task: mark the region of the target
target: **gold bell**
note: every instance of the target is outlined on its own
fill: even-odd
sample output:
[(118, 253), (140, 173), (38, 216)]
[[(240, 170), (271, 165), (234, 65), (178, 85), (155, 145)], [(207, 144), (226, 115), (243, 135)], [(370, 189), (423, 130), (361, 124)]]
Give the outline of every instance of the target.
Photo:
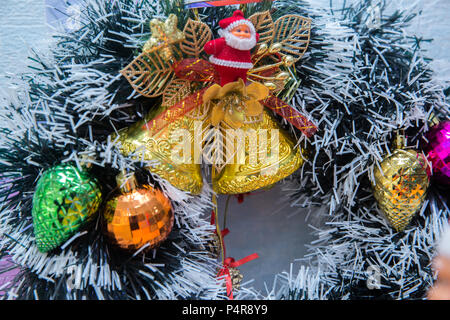
[[(220, 171), (214, 168), (212, 171), (212, 178), (213, 190), (220, 194), (237, 194), (244, 193), (267, 187), (290, 175), (300, 167), (304, 161), (302, 157), (301, 150), (295, 148), (295, 142), (289, 134), (280, 128), (279, 124), (267, 110), (264, 110), (259, 121), (248, 121), (239, 129), (242, 134), (235, 134), (236, 139), (235, 144), (236, 156), (231, 163), (226, 164)], [(239, 136), (242, 138), (240, 147), (238, 142)], [(231, 139), (227, 134), (224, 140)]]
[[(158, 175), (169, 182), (175, 187), (181, 190), (195, 194), (200, 194), (203, 184), (200, 162), (193, 159), (194, 155), (193, 139), (194, 135), (194, 119), (184, 116), (168, 122), (162, 129), (152, 130), (146, 125), (149, 121), (165, 110), (162, 106), (157, 112), (151, 113), (145, 118), (130, 127), (122, 129), (118, 133), (118, 139), (116, 134), (112, 135), (111, 140), (115, 142), (121, 153), (127, 156), (131, 156), (135, 159), (142, 159), (142, 155), (146, 161), (155, 161), (155, 164), (147, 167), (148, 170)], [(190, 142), (189, 154), (183, 156), (193, 157), (188, 161), (177, 161), (172, 152), (181, 146), (179, 139), (174, 139), (173, 136), (180, 137), (175, 133), (181, 130), (188, 133), (188, 143)]]

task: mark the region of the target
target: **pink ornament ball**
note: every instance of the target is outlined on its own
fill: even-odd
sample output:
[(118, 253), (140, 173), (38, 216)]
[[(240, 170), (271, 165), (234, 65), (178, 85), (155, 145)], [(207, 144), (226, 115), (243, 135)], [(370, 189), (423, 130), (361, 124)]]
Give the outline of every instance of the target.
[(445, 184), (450, 184), (450, 120), (446, 120), (432, 127), (426, 135), (428, 142), (424, 150), (427, 156), (428, 160), (432, 165), (433, 177), (437, 182)]

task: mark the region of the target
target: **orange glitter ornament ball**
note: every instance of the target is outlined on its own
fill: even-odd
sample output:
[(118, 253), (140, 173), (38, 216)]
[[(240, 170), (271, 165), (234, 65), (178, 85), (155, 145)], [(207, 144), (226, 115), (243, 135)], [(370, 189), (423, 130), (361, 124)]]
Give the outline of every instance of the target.
[(137, 250), (148, 244), (146, 249), (151, 249), (156, 247), (166, 240), (172, 229), (174, 221), (174, 217), (172, 207), (167, 197), (160, 191), (148, 186), (138, 189), (133, 186), (131, 189), (123, 190), (122, 194), (115, 197), (107, 202), (104, 214), (107, 224), (107, 235), (114, 244), (124, 249)]

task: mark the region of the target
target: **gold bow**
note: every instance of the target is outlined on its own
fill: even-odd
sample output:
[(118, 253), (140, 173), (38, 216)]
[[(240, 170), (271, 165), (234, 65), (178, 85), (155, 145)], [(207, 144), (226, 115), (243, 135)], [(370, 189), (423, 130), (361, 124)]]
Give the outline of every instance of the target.
[(261, 115), (263, 111), (263, 106), (259, 101), (268, 97), (269, 93), (269, 89), (262, 84), (256, 82), (246, 86), (243, 80), (239, 79), (238, 81), (229, 83), (222, 87), (216, 83), (207, 89), (203, 96), (203, 100), (204, 104), (211, 103), (213, 106), (211, 113), (211, 124), (215, 126), (219, 125), (222, 121), (233, 128), (240, 128), (243, 124), (245, 117), (248, 116), (252, 117)]

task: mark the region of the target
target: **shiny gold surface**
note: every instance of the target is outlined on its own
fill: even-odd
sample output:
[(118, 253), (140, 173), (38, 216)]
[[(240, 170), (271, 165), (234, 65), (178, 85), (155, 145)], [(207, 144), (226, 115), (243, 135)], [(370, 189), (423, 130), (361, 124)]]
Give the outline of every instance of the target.
[(113, 243), (124, 249), (129, 249), (136, 250), (148, 244), (148, 249), (154, 248), (166, 239), (170, 233), (173, 225), (174, 219), (171, 204), (161, 191), (156, 190), (149, 186), (131, 191), (120, 195), (108, 201), (105, 209), (104, 216), (107, 223), (107, 235)]
[[(166, 23), (156, 20), (152, 20), (152, 37), (140, 56), (121, 71), (136, 91), (147, 97), (154, 97), (163, 94), (163, 105), (169, 109), (166, 115), (155, 120), (155, 130), (146, 130), (143, 126), (151, 117), (119, 132), (119, 148), (125, 156), (143, 157), (147, 161), (156, 160), (158, 164), (148, 168), (179, 189), (198, 195), (203, 187), (199, 159), (193, 159), (189, 162), (177, 163), (172, 162), (172, 150), (180, 143), (170, 139), (171, 134), (178, 129), (186, 129), (194, 137), (194, 120), (204, 121), (201, 129), (205, 130), (211, 124), (223, 131), (229, 128), (252, 129), (257, 131), (267, 129), (279, 129), (279, 125), (263, 107), (260, 96), (239, 97), (234, 94), (227, 97), (216, 97), (209, 102), (207, 96), (202, 104), (203, 90), (209, 90), (205, 86), (192, 87), (194, 81), (178, 79), (172, 66), (173, 59), (182, 62), (193, 56), (196, 60), (179, 68), (202, 73), (194, 68), (200, 62), (208, 63), (201, 57), (204, 45), (212, 36), (210, 28), (204, 23), (189, 19), (185, 26), (182, 36), (176, 28), (176, 19), (170, 15)], [(255, 67), (249, 71), (248, 78), (252, 83), (248, 88), (260, 86), (278, 93), (284, 88), (291, 74), (282, 68), (288, 67), (301, 58), (308, 48), (310, 37), (311, 19), (289, 14), (273, 22), (270, 11), (253, 14), (250, 19), (261, 36), (257, 53), (251, 57)], [(303, 164), (301, 151), (294, 148), (295, 142), (286, 132), (279, 130), (279, 158), (272, 157), (268, 162), (253, 164), (213, 163), (213, 187), (218, 193), (235, 194), (251, 191), (269, 186), (291, 174)], [(215, 133), (213, 137), (201, 141), (202, 146), (208, 143), (218, 150), (212, 157), (220, 158), (227, 150)], [(286, 114), (277, 107), (276, 112), (282, 116)], [(172, 44), (180, 41), (179, 51)], [(245, 151), (248, 158), (249, 147), (247, 142)], [(209, 161), (208, 156), (204, 151), (203, 158)], [(208, 93), (217, 89), (212, 85)], [(191, 140), (191, 152), (195, 145)], [(171, 51), (173, 55), (167, 55), (167, 50)], [(289, 119), (298, 117), (290, 114)], [(290, 107), (282, 105), (281, 110)], [(197, 91), (197, 97), (191, 98)], [(268, 131), (269, 142), (271, 137)]]
[(374, 170), (375, 182), (373, 186), (374, 191), (374, 195), (378, 203), (379, 208), (383, 211), (386, 217), (393, 227), (398, 231), (402, 231), (410, 222), (413, 217), (420, 209), (424, 201), (429, 183), (429, 178), (426, 171), (425, 162), (414, 150), (397, 149), (391, 155), (386, 157), (380, 164), (382, 171), (376, 165)]
[(185, 37), (183, 32), (177, 28), (178, 20), (177, 16), (174, 14), (170, 14), (167, 20), (164, 22), (158, 19), (152, 19), (150, 22), (151, 36), (144, 46), (142, 51), (149, 51), (153, 50), (162, 46), (166, 46), (172, 44), (183, 41)]
[[(258, 160), (255, 165), (250, 164), (249, 154), (249, 144), (247, 138), (245, 144), (245, 164), (240, 164), (232, 163), (228, 164), (219, 172), (213, 168), (213, 190), (220, 194), (237, 194), (249, 192), (269, 186), (288, 176), (298, 169), (304, 162), (299, 148), (294, 149), (295, 143), (288, 133), (282, 130), (276, 121), (267, 110), (264, 110), (262, 121), (246, 124), (240, 129), (244, 131), (252, 129), (257, 131), (262, 130), (267, 130), (267, 139), (269, 142), (267, 145), (267, 152), (268, 156), (267, 160), (262, 162)], [(279, 156), (277, 157), (270, 154), (271, 129), (277, 129), (279, 133)]]
[[(200, 164), (192, 158), (192, 162), (184, 163), (175, 163), (172, 158), (172, 150), (180, 144), (180, 140), (171, 140), (171, 134), (179, 129), (184, 129), (191, 133), (191, 151), (193, 154), (194, 120), (185, 116), (170, 123), (157, 133), (147, 130), (144, 126), (147, 121), (147, 118), (126, 129), (119, 131), (119, 137), (117, 145), (122, 153), (126, 156), (133, 155), (134, 158), (139, 159), (143, 158), (148, 161), (154, 160), (155, 164), (148, 168), (151, 172), (156, 174), (168, 181), (174, 186), (179, 189), (194, 194), (200, 194), (203, 184)], [(114, 142), (115, 136), (111, 136)]]
[(205, 106), (212, 104), (213, 106), (211, 112), (211, 123), (214, 127), (220, 125), (222, 122), (233, 128), (240, 128), (243, 124), (245, 117), (257, 117), (261, 115), (263, 111), (263, 106), (259, 101), (267, 98), (269, 91), (267, 87), (259, 83), (253, 83), (247, 86), (241, 78), (238, 81), (225, 84), (222, 88), (219, 84), (215, 84), (206, 90), (203, 96), (203, 101)]

